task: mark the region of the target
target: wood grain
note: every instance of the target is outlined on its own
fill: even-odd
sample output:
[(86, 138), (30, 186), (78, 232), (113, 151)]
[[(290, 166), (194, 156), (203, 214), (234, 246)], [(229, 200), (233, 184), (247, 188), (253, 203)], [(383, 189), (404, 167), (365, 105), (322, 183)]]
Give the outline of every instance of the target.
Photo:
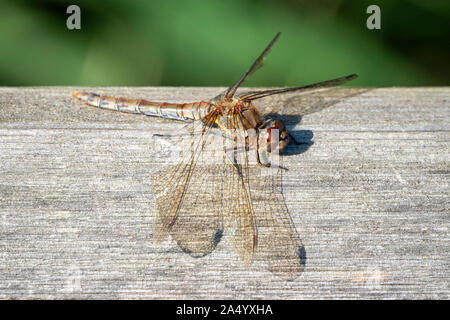
[[(150, 183), (152, 174), (163, 167), (162, 160), (156, 156), (151, 135), (178, 130), (182, 123), (96, 109), (79, 104), (71, 98), (71, 93), (81, 88), (59, 87), (39, 88), (0, 88), (0, 299), (41, 298), (98, 298), (279, 299), (353, 298), (376, 299), (449, 299), (449, 200), (450, 88), (405, 88), (341, 89), (338, 94), (327, 91), (308, 97), (291, 96), (282, 101), (270, 98), (258, 104), (263, 109), (281, 103), (292, 106), (303, 103), (322, 104), (328, 108), (301, 118), (295, 116), (295, 110), (285, 117), (292, 134), (304, 144), (290, 147), (283, 157), (283, 165), (289, 169), (283, 176), (284, 194), (289, 211), (306, 250), (305, 271), (293, 281), (284, 281), (269, 272), (263, 263), (256, 262), (249, 268), (245, 268), (230, 245), (230, 235), (226, 233), (213, 252), (202, 258), (194, 258), (182, 252), (172, 240), (157, 246), (153, 244), (152, 227), (154, 197)], [(125, 97), (140, 97), (155, 101), (186, 102), (207, 99), (220, 93), (222, 88), (122, 88), (91, 88), (94, 92)]]

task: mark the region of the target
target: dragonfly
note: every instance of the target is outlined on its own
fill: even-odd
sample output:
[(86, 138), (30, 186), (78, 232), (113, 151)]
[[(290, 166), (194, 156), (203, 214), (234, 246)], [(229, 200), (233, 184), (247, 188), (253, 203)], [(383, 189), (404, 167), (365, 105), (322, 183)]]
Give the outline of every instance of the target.
[[(263, 65), (263, 61), (279, 37), (278, 32), (249, 68), (237, 81), (221, 94), (211, 99), (188, 103), (175, 103), (157, 102), (140, 99), (121, 98), (78, 91), (73, 94), (74, 98), (90, 106), (124, 112), (187, 122), (188, 132), (181, 142), (184, 155), (152, 176), (152, 184), (156, 197), (156, 214), (153, 229), (155, 243), (161, 243), (169, 234), (183, 251), (195, 257), (202, 257), (212, 252), (221, 240), (224, 230), (231, 230), (233, 246), (244, 265), (248, 267), (255, 261), (261, 261), (267, 264), (270, 271), (293, 278), (301, 273), (305, 265), (305, 249), (289, 214), (282, 189), (281, 177), (286, 168), (274, 163), (275, 156), (285, 149), (290, 142), (300, 144), (288, 131), (282, 121), (262, 113), (254, 103), (265, 97), (295, 92), (304, 93), (336, 86), (357, 78), (355, 74), (303, 86), (262, 90), (253, 90), (237, 94), (238, 89), (249, 76)], [(212, 159), (212, 150), (217, 161), (204, 161)]]

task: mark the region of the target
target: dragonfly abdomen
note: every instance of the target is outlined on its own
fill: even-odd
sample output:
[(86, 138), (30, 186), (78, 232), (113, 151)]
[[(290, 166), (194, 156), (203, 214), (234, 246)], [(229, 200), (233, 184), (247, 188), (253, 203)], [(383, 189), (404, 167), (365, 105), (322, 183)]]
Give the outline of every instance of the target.
[(203, 118), (213, 106), (210, 102), (198, 102), (182, 104), (175, 104), (160, 102), (156, 102), (140, 99), (133, 99), (119, 98), (111, 96), (107, 96), (89, 92), (75, 92), (73, 95), (74, 98), (87, 104), (88, 105), (110, 110), (136, 114), (141, 114), (145, 115), (177, 120), (198, 120)]

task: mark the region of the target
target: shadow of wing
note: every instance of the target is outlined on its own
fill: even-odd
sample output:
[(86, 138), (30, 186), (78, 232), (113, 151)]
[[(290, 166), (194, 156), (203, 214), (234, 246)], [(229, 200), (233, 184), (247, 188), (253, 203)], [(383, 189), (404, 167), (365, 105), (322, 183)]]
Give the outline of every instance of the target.
[(270, 174), (255, 176), (252, 179), (252, 194), (254, 210), (256, 216), (258, 235), (258, 244), (255, 259), (264, 261), (268, 266), (269, 270), (281, 278), (288, 280), (292, 280), (299, 276), (304, 269), (306, 262), (306, 253), (287, 208), (282, 191), (281, 179), (282, 177), (282, 170), (278, 168), (263, 168), (271, 170)]
[(258, 104), (258, 109), (263, 110), (263, 114), (273, 114), (288, 115), (300, 117), (326, 109), (338, 103), (359, 95), (372, 89), (367, 88), (327, 88), (312, 92), (298, 93), (288, 93), (277, 96), (270, 96), (262, 99)]

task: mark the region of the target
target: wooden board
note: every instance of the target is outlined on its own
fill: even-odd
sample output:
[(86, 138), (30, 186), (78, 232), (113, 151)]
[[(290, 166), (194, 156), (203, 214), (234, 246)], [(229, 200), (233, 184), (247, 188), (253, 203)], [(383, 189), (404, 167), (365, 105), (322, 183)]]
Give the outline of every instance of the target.
[[(283, 188), (288, 209), (306, 250), (305, 271), (293, 281), (284, 281), (269, 272), (262, 263), (255, 263), (249, 268), (245, 268), (230, 245), (230, 237), (227, 233), (212, 253), (202, 258), (194, 258), (182, 252), (173, 241), (168, 240), (159, 246), (153, 244), (152, 229), (154, 198), (150, 182), (152, 173), (161, 168), (162, 162), (153, 156), (152, 135), (165, 131), (178, 131), (182, 123), (102, 110), (81, 105), (71, 98), (71, 93), (79, 88), (47, 87), (43, 88), (0, 88), (0, 298), (88, 298), (287, 299), (343, 298), (386, 299), (449, 299), (449, 260), (450, 88), (406, 88), (342, 89), (337, 93), (325, 91), (310, 97), (294, 95), (280, 101), (273, 97), (258, 104), (262, 108), (281, 103), (291, 107), (297, 104), (322, 104), (330, 107), (302, 118), (291, 115), (285, 117), (294, 136), (305, 144), (298, 146), (290, 146), (283, 158), (283, 165), (289, 169), (284, 175)], [(92, 88), (93, 92), (160, 101), (186, 102), (207, 99), (220, 93), (221, 88), (123, 88)]]

